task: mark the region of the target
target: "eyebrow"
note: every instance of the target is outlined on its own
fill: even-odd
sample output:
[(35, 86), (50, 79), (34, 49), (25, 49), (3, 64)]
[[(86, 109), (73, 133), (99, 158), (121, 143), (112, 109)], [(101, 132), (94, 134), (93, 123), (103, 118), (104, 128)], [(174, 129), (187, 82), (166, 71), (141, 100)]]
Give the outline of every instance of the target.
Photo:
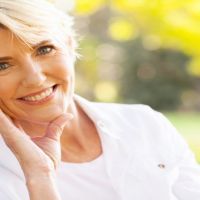
[(45, 40), (43, 41), (42, 41), (34, 45), (32, 45), (32, 48), (35, 49), (40, 46), (44, 45), (44, 44), (52, 42), (49, 40)]
[(7, 57), (0, 57), (0, 61), (11, 60), (13, 58), (11, 57), (5, 56)]

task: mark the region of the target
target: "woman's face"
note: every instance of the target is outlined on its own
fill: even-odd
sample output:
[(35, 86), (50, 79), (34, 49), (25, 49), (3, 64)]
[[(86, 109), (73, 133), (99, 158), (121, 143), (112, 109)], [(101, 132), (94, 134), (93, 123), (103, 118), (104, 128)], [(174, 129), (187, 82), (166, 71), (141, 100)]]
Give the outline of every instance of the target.
[(0, 108), (7, 114), (13, 118), (20, 120), (37, 121), (49, 121), (53, 119), (66, 111), (72, 99), (74, 87), (74, 79), (73, 58), (67, 45), (61, 45), (53, 41), (44, 41), (36, 45), (31, 49), (17, 38), (8, 30), (0, 28)]

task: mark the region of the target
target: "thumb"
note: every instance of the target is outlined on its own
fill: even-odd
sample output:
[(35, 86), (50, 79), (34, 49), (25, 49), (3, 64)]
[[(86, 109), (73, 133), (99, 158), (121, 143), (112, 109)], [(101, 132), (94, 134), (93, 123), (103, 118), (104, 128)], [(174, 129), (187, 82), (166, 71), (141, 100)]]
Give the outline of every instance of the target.
[(73, 119), (73, 114), (69, 113), (65, 114), (63, 114), (58, 117), (52, 121), (50, 123), (47, 128), (45, 136), (46, 137), (56, 140), (59, 140), (65, 126), (69, 121)]

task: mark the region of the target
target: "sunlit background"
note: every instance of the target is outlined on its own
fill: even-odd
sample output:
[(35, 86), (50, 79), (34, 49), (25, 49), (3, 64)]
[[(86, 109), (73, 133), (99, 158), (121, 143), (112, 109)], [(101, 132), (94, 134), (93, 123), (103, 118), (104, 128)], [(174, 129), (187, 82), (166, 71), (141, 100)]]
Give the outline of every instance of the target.
[(200, 162), (200, 24), (200, 0), (194, 0), (106, 0), (51, 0), (61, 9), (75, 16), (75, 28), (77, 32), (80, 45), (78, 51), (81, 57), (76, 64), (76, 92), (90, 100), (109, 102), (134, 103), (141, 103), (150, 105), (152, 107), (165, 113), (172, 122), (186, 139)]

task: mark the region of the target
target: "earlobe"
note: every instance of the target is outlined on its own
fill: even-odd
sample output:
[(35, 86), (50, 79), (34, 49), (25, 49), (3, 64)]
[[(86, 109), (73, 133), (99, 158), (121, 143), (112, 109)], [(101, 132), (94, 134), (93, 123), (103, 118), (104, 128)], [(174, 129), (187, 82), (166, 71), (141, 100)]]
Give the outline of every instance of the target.
[(72, 59), (73, 57), (73, 62), (75, 62), (76, 58), (76, 45), (77, 47), (76, 42), (72, 36), (68, 36), (67, 38), (66, 45), (67, 46), (69, 50), (69, 54)]
[(73, 51), (75, 51), (76, 45), (76, 43), (73, 37), (72, 36), (68, 36), (67, 39), (67, 46)]
[(72, 50), (73, 48), (73, 44), (72, 37), (70, 36), (68, 36), (67, 41), (67, 46), (69, 46)]

